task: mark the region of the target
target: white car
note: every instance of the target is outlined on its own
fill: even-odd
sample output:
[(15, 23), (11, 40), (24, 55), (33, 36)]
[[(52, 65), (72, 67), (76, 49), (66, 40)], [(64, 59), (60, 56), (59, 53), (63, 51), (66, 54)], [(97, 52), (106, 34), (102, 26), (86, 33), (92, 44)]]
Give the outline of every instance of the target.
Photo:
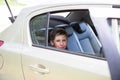
[[(61, 3), (41, 5), (26, 8), (22, 10), (13, 23), (13, 24), (0, 33), (0, 80), (120, 80), (120, 69), (119, 38), (120, 16), (119, 2), (115, 3), (103, 2), (99, 3), (95, 2), (92, 3), (83, 1), (84, 2), (76, 2), (72, 1), (65, 3)], [(49, 45), (50, 31), (55, 28), (63, 28), (67, 31), (68, 37), (67, 50), (58, 49), (53, 47)]]

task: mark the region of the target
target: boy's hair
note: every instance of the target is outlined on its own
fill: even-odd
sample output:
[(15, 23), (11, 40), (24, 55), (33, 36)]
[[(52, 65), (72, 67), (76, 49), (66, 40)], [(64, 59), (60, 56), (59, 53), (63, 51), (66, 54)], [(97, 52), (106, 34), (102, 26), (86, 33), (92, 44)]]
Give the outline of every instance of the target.
[(65, 35), (67, 39), (67, 32), (62, 28), (56, 28), (54, 29), (50, 32), (50, 41), (53, 41), (54, 40), (56, 36), (61, 35)]

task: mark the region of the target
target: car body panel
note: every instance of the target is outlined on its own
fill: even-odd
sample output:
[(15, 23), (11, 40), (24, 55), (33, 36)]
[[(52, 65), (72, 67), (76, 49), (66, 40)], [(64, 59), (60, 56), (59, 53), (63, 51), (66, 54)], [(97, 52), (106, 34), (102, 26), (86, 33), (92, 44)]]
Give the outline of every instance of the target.
[(10, 43), (5, 42), (7, 43), (3, 44), (5, 45), (1, 47), (0, 54), (2, 55), (2, 59), (3, 63), (2, 61), (2, 66), (0, 70), (0, 80), (11, 80), (9, 79), (16, 80), (24, 80), (22, 69), (21, 61), (21, 57), (20, 54), (21, 48), (20, 44)]
[[(37, 79), (35, 80), (41, 79), (46, 80), (50, 79), (55, 80), (64, 80), (68, 79), (71, 80), (75, 79), (77, 80), (81, 79), (92, 80), (110, 80), (110, 77), (107, 62), (104, 60), (100, 60), (89, 58), (84, 57), (71, 54), (67, 54), (62, 52), (55, 51), (43, 49), (36, 48), (38, 47), (33, 48), (29, 47), (31, 48), (26, 47), (25, 49), (24, 47), (23, 53), (26, 53), (24, 54), (23, 54), (22, 58), (23, 62), (22, 60), (24, 66), (23, 67), (24, 72), (26, 80), (32, 80)], [(48, 73), (43, 73), (42, 70), (40, 72), (37, 68), (37, 70), (33, 70), (35, 69), (30, 66), (33, 65), (31, 66), (38, 65), (42, 65), (47, 67), (48, 71)], [(102, 67), (104, 67), (104, 70), (100, 70)], [(29, 51), (32, 50), (33, 52)], [(88, 65), (91, 64), (93, 65)], [(40, 68), (39, 66), (38, 68)], [(104, 73), (102, 72), (104, 71)], [(32, 77), (29, 77), (30, 76)]]

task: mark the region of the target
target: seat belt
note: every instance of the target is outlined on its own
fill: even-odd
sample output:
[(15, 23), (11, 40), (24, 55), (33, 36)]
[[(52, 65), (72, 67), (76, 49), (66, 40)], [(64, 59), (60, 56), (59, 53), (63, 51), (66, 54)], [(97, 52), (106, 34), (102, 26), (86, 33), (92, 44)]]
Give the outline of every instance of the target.
[[(96, 18), (92, 19), (95, 23), (97, 27), (96, 30), (97, 28), (98, 33), (100, 33), (99, 36), (99, 38), (103, 47), (104, 54), (106, 58), (108, 63), (111, 76), (111, 79), (114, 80), (120, 80), (120, 54), (117, 49), (117, 47), (114, 42), (113, 38), (111, 34), (112, 34), (109, 29), (110, 29), (107, 23), (106, 24), (106, 19), (105, 18), (95, 19)], [(102, 27), (99, 25), (103, 24), (105, 25), (102, 25)]]
[[(120, 80), (120, 54), (117, 50), (117, 48), (114, 44), (114, 47), (112, 44), (112, 46), (105, 42), (102, 43), (105, 45), (102, 45), (106, 48), (104, 48), (105, 56), (107, 60), (109, 67), (111, 75), (112, 80)], [(105, 40), (106, 40), (106, 39), (105, 38)], [(109, 47), (108, 48), (108, 46), (109, 46)]]

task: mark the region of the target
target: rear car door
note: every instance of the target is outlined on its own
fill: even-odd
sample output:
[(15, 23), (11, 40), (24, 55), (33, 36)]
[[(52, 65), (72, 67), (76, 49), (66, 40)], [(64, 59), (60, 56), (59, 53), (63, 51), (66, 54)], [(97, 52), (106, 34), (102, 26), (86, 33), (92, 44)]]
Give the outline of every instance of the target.
[(82, 79), (89, 80), (110, 80), (110, 77), (108, 65), (106, 61), (105, 60), (101, 60), (87, 57), (80, 56), (66, 53), (67, 52), (63, 52), (55, 51), (44, 48), (32, 47), (34, 48), (26, 48), (24, 52), (25, 53), (22, 57), (24, 76), (25, 74), (25, 80), (62, 80), (60, 79), (65, 80), (78, 80)]
[[(48, 15), (46, 14), (41, 14), (43, 15), (39, 15), (32, 18), (30, 22), (30, 26), (33, 25), (34, 27), (29, 29), (31, 34), (32, 34), (31, 37), (32, 38), (31, 41), (32, 44), (24, 44), (23, 50), (22, 53), (22, 61), (23, 69), (25, 80), (81, 80), (79, 79), (88, 80), (110, 80), (110, 75), (108, 65), (106, 60), (102, 58), (98, 58), (97, 56), (83, 55), (76, 55), (75, 56), (76, 52), (71, 52), (66, 50), (62, 50), (56, 49), (52, 47), (46, 47), (46, 41), (47, 37), (45, 29), (47, 25), (46, 24), (48, 20)], [(40, 33), (39, 37), (36, 37), (34, 34), (34, 30), (36, 35)], [(40, 28), (39, 30), (37, 25), (41, 26), (41, 30)], [(24, 35), (25, 36), (24, 40), (25, 42), (27, 37)], [(38, 22), (42, 24), (37, 24)], [(37, 42), (35, 38), (39, 39), (37, 40)], [(31, 35), (29, 34), (28, 34), (29, 36)], [(83, 54), (82, 52), (81, 54)], [(39, 32), (36, 32), (37, 31)]]

